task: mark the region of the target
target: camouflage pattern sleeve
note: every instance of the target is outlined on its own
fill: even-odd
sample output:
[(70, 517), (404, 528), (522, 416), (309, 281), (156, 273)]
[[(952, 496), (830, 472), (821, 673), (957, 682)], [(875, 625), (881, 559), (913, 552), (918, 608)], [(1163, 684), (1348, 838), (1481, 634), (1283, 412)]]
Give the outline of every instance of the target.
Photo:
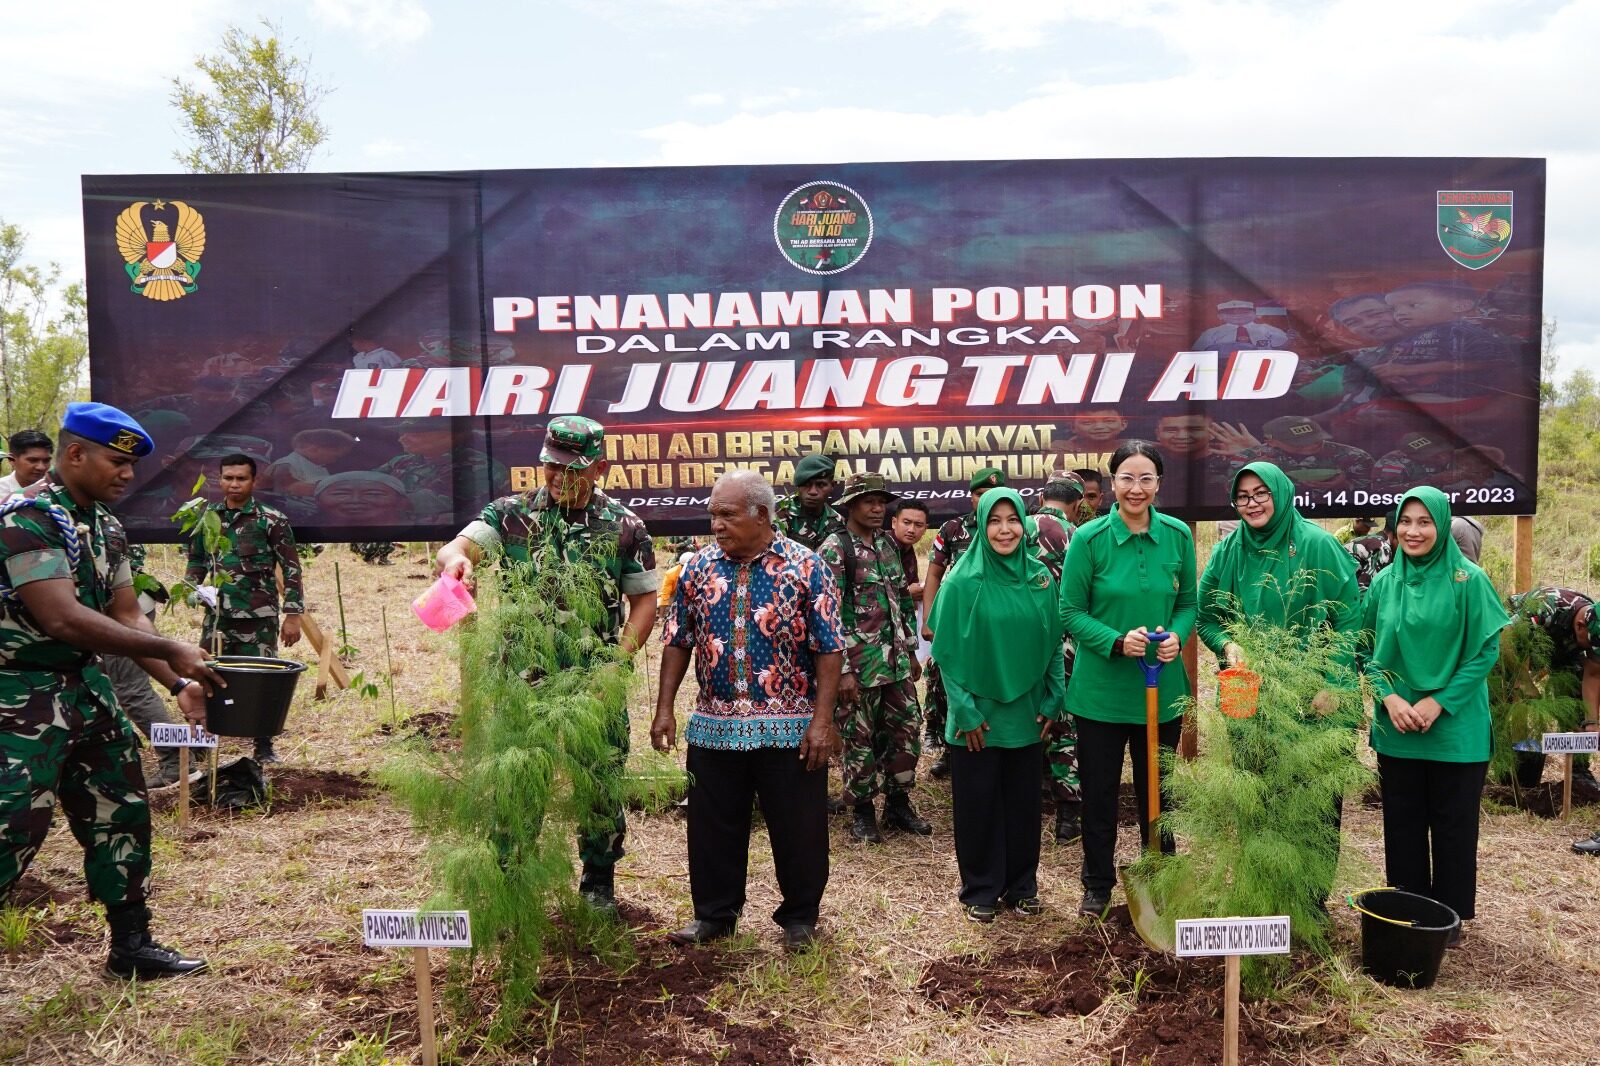
[[(823, 540), (817, 550), (817, 554), (831, 573), (834, 586), (838, 591), (836, 599), (838, 606), (839, 625), (844, 647), (848, 649), (856, 647), (861, 641), (856, 625), (854, 603), (845, 603), (846, 572), (841, 534), (833, 533)], [(847, 655), (844, 666), (845, 672), (849, 672), (851, 667), (850, 659)]]
[(198, 528), (193, 531), (186, 546), (187, 562), (184, 579), (189, 585), (198, 587), (204, 580), (207, 575), (209, 561), (203, 545), (203, 539)]
[(618, 524), (619, 591), (626, 597), (657, 592), (661, 585), (661, 576), (658, 571), (653, 541), (643, 520), (630, 511), (625, 511)]
[(493, 556), (499, 553), (503, 547), (504, 527), (504, 510), (501, 500), (494, 500), (485, 506), (477, 519), (467, 525), (458, 535), (472, 541), (487, 555)]
[(929, 558), (930, 566), (935, 565), (947, 570), (952, 562), (951, 542), (955, 539), (959, 529), (959, 519), (950, 519), (940, 526), (932, 545)]
[(286, 614), (299, 614), (304, 612), (304, 601), (302, 567), (291, 524), (286, 516), (275, 514), (270, 518), (269, 539), (282, 573), (284, 588), (282, 612)]

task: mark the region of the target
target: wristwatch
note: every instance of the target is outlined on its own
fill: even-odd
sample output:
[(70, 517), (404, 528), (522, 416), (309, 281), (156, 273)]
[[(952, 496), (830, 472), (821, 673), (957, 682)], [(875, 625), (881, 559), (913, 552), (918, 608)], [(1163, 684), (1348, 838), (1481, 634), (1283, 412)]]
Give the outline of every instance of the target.
[(183, 689), (189, 685), (194, 683), (192, 679), (180, 677), (169, 687), (169, 693), (175, 697), (179, 695)]

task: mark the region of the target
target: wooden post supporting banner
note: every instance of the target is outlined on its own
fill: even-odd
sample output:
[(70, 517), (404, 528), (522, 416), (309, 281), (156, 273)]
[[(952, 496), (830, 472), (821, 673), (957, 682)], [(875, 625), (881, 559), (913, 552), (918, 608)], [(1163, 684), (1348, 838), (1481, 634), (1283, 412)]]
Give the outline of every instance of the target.
[(430, 953), (427, 947), (415, 947), (413, 952), (423, 1066), (437, 1066), (437, 1048), (431, 984)]
[(1561, 820), (1565, 822), (1569, 821), (1572, 807), (1573, 775), (1573, 766), (1574, 756), (1570, 753), (1563, 756), (1563, 799)]
[[(1177, 751), (1179, 756), (1185, 760), (1194, 760), (1198, 754), (1198, 715), (1194, 713), (1185, 714)], [(1198, 636), (1191, 633), (1191, 637), (1184, 645), (1181, 652), (1191, 694), (1198, 694), (1197, 678), (1198, 670)], [(1190, 521), (1188, 527), (1192, 537), (1198, 536), (1198, 524)], [(1195, 581), (1198, 585), (1198, 574)]]
[(180, 829), (186, 829), (188, 825), (190, 798), (190, 754), (188, 746), (178, 748), (179, 774), (178, 813), (178, 822)]
[(1514, 593), (1522, 593), (1530, 591), (1534, 585), (1533, 570), (1534, 516), (1515, 516), (1513, 551), (1514, 549)]
[(1236, 955), (1228, 955), (1225, 960), (1224, 1048), (1223, 1059), (1224, 1066), (1239, 1066), (1240, 957)]

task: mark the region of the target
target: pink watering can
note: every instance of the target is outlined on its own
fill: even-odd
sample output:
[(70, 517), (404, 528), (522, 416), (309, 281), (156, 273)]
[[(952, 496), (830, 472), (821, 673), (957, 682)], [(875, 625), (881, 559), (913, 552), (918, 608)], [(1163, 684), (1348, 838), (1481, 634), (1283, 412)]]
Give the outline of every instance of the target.
[(412, 602), (412, 610), (423, 623), (436, 632), (444, 632), (476, 609), (474, 599), (464, 584), (453, 576), (445, 574)]

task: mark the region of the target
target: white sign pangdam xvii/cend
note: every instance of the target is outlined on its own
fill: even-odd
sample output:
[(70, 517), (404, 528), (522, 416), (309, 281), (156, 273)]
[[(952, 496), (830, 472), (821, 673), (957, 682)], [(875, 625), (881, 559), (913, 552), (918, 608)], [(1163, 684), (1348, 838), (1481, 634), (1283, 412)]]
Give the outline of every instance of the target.
[(364, 909), (362, 922), (364, 944), (369, 947), (467, 948), (471, 946), (470, 916), (468, 911), (429, 911)]

